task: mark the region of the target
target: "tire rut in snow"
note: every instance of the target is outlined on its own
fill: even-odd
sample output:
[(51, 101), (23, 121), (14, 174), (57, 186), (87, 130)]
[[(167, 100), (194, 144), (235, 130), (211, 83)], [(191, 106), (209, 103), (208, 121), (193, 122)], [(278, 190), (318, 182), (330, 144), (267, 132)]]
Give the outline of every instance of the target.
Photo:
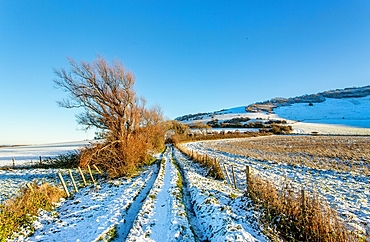
[[(125, 241), (127, 237), (129, 232), (132, 227), (136, 217), (140, 210), (153, 185), (159, 174), (160, 162), (157, 162), (156, 166), (157, 166), (155, 171), (152, 176), (148, 181), (146, 185), (135, 199), (129, 209), (127, 210), (122, 222), (121, 223), (117, 225), (116, 232), (117, 230), (117, 235), (114, 239), (115, 242)], [(159, 159), (160, 160), (162, 159), (162, 155)]]
[(193, 205), (191, 201), (191, 196), (189, 190), (189, 183), (184, 174), (184, 172), (180, 165), (179, 165), (175, 155), (174, 153), (174, 149), (171, 145), (171, 150), (172, 156), (179, 170), (182, 180), (183, 195), (183, 199), (185, 206), (187, 214), (188, 219), (196, 241), (204, 241), (205, 239), (200, 229), (200, 223), (199, 223), (194, 210)]
[(190, 227), (189, 221), (186, 212), (185, 204), (183, 202), (181, 176), (173, 161), (171, 155), (170, 148), (169, 146), (161, 163), (159, 174), (149, 194), (145, 200), (125, 241), (195, 241), (194, 235)]

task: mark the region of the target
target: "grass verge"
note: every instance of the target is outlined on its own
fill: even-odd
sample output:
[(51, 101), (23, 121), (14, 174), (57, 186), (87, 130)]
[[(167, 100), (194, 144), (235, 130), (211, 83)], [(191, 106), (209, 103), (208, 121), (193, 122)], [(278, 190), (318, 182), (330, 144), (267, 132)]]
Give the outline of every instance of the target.
[(364, 239), (350, 233), (347, 229), (346, 225), (339, 217), (336, 211), (329, 207), (325, 202), (314, 196), (308, 196), (303, 192), (299, 193), (295, 193), (286, 187), (281, 192), (271, 183), (263, 179), (256, 175), (252, 175), (249, 180), (247, 194), (252, 200), (257, 207), (263, 210), (261, 221), (265, 226), (274, 228), (283, 239), (287, 241), (318, 241), (339, 242), (364, 241)]
[(5, 242), (7, 238), (11, 237), (13, 233), (19, 232), (22, 228), (27, 227), (33, 231), (32, 224), (36, 217), (39, 210), (39, 208), (50, 212), (53, 208), (53, 203), (54, 203), (60, 200), (60, 198), (65, 197), (64, 191), (58, 188), (52, 186), (46, 183), (39, 186), (35, 182), (28, 187), (21, 189), (21, 194), (0, 204), (0, 241)]
[(176, 148), (180, 150), (181, 152), (194, 161), (198, 163), (203, 167), (205, 167), (208, 171), (207, 177), (208, 176), (210, 176), (218, 180), (225, 180), (225, 177), (222, 170), (220, 165), (217, 159), (213, 159), (206, 155), (203, 155), (193, 151), (180, 146), (181, 145), (176, 145)]

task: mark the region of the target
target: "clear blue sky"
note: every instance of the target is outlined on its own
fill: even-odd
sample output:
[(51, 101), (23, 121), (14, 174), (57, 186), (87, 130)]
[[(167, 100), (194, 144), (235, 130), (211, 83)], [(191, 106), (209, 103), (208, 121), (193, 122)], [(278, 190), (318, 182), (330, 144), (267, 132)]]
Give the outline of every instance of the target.
[(370, 85), (370, 0), (328, 1), (323, 0), (293, 1), (112, 1), (96, 1), (44, 0), (32, 1), (0, 0), (0, 144), (44, 143), (93, 138), (92, 134), (79, 131), (75, 119), (77, 111), (60, 108), (55, 102), (67, 96), (61, 90), (55, 89), (53, 68), (68, 68), (67, 56), (76, 60), (93, 61), (99, 53), (108, 60), (118, 59), (136, 75), (136, 92), (147, 99), (149, 105), (159, 104), (167, 117), (172, 119), (185, 114), (212, 111), (249, 104), (277, 97), (289, 97), (346, 87)]

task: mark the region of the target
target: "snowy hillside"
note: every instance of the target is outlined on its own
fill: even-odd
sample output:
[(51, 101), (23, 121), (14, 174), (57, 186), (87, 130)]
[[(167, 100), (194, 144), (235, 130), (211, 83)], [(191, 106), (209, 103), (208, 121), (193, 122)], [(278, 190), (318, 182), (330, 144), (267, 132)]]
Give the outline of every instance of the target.
[(219, 129), (225, 127), (229, 127), (233, 120), (244, 118), (244, 122), (240, 122), (234, 126), (240, 130), (252, 127), (254, 122), (267, 123), (273, 120), (286, 121), (286, 124), (293, 127), (295, 133), (308, 133), (317, 132), (323, 134), (347, 134), (370, 135), (370, 96), (368, 92), (369, 86), (361, 88), (352, 88), (341, 90), (323, 92), (319, 94), (307, 95), (290, 99), (276, 98), (266, 102), (239, 107), (208, 113), (182, 116), (176, 119), (185, 123), (190, 124), (201, 121)]

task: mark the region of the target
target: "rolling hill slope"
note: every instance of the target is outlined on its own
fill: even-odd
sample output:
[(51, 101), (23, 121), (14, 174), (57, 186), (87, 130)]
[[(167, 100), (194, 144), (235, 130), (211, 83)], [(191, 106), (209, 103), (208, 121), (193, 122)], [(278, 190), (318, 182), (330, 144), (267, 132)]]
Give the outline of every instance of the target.
[(317, 132), (323, 134), (342, 134), (365, 135), (370, 135), (370, 86), (355, 88), (349, 88), (338, 90), (334, 90), (291, 98), (275, 98), (268, 101), (252, 104), (248, 106), (237, 107), (208, 113), (202, 113), (183, 116), (175, 119), (191, 125), (197, 122), (207, 123), (217, 129), (236, 128), (240, 129), (249, 128), (253, 128), (253, 124), (260, 123), (264, 124), (277, 121), (293, 127), (295, 133), (308, 133)]

